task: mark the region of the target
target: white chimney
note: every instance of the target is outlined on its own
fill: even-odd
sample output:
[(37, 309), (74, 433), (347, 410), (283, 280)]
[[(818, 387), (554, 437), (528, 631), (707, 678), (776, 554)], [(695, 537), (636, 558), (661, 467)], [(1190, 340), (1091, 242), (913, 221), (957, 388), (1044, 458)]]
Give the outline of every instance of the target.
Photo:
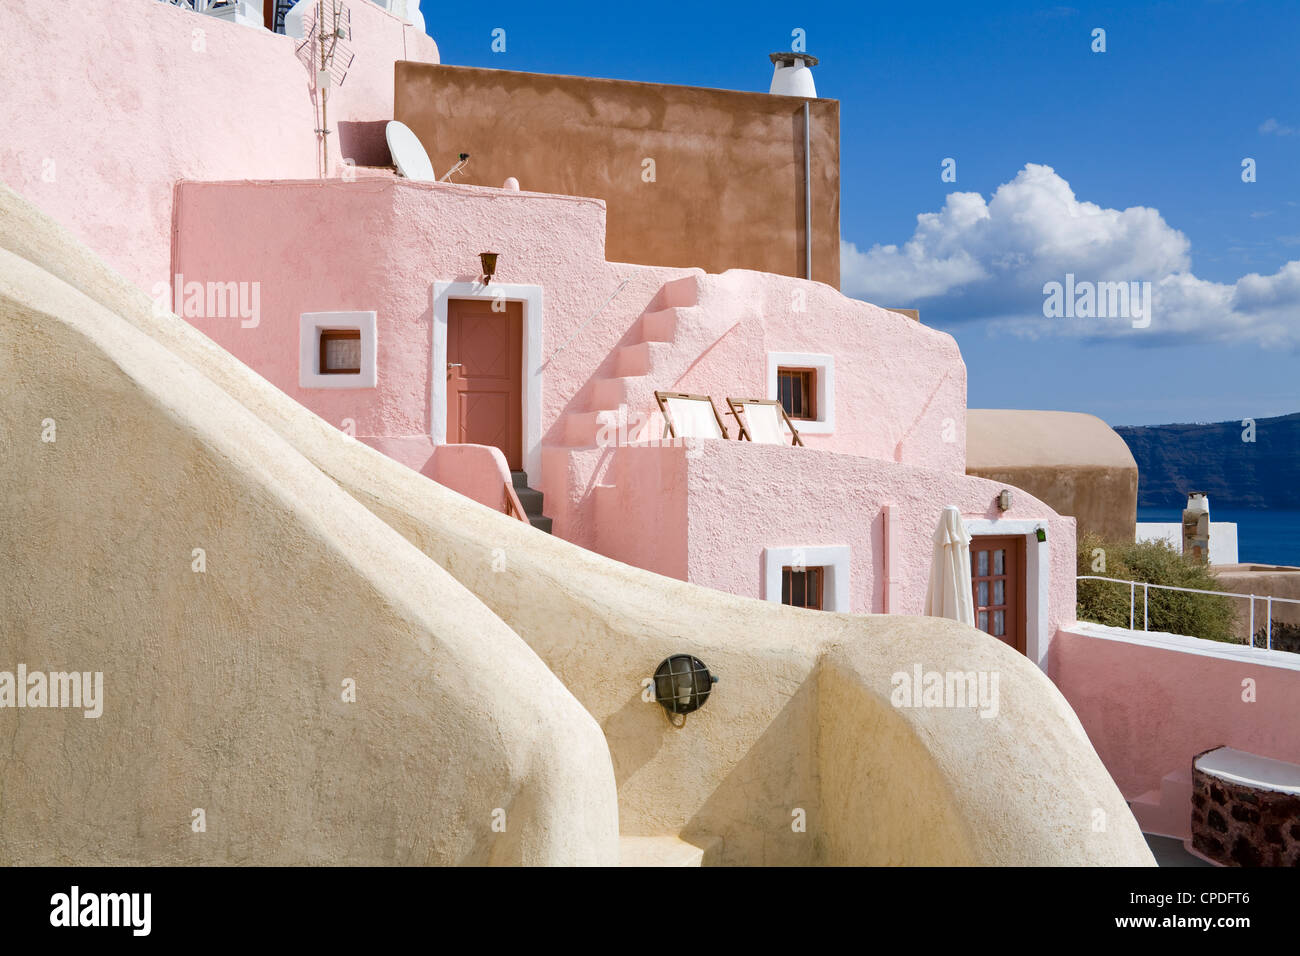
[(769, 94), (817, 98), (815, 86), (810, 68), (818, 64), (818, 59), (806, 53), (800, 52), (780, 52), (770, 54), (770, 60), (775, 65)]
[(1183, 546), (1182, 551), (1184, 555), (1208, 562), (1209, 556), (1210, 516), (1208, 495), (1200, 492), (1191, 492), (1188, 497), (1187, 505), (1183, 513)]

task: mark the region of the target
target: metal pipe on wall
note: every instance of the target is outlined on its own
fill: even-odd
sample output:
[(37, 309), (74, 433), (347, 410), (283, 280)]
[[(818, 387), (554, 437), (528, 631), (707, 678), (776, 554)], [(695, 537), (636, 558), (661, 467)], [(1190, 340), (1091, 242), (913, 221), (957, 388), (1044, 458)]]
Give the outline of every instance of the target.
[(803, 103), (804, 136), (804, 189), (805, 211), (805, 278), (812, 280), (812, 229), (811, 192), (810, 107), (807, 99)]

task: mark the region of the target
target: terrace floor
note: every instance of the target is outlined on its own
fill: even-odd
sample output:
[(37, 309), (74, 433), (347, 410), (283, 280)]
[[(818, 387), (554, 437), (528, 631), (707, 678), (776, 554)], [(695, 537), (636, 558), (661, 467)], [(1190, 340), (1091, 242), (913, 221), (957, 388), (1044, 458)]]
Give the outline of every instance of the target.
[(1175, 838), (1143, 833), (1143, 835), (1159, 867), (1212, 867), (1213, 864), (1188, 852), (1184, 846), (1182, 841)]

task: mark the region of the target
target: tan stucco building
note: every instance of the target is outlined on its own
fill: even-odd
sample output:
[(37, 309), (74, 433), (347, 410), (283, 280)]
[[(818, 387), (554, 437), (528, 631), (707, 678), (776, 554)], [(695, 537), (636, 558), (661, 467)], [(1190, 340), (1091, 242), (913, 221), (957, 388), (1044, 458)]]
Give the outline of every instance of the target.
[(1053, 507), (1058, 513), (1076, 517), (1079, 534), (1094, 532), (1112, 540), (1130, 542), (1135, 538), (1138, 477), (1137, 464), (1123, 439), (1099, 418), (1084, 413), (1028, 410), (967, 409), (967, 473), (1021, 488)]

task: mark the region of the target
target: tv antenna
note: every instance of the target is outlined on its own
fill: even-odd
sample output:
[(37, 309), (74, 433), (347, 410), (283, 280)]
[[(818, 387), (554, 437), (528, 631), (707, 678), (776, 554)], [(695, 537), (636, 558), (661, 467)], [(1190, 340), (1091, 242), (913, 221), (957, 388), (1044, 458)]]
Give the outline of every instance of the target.
[(296, 50), (297, 56), (315, 73), (321, 124), (315, 131), (321, 141), (321, 160), (324, 178), (329, 178), (328, 122), (327, 117), (329, 91), (334, 84), (341, 87), (356, 56), (347, 42), (352, 39), (350, 8), (341, 0), (318, 0), (314, 13), (304, 19), (304, 38)]

